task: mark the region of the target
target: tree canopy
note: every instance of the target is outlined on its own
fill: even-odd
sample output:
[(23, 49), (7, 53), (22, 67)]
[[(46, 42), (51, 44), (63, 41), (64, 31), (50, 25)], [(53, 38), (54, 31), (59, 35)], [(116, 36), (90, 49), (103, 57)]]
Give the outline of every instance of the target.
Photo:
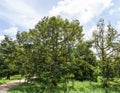
[[(83, 80), (97, 81), (97, 76), (102, 76), (103, 78), (103, 83), (106, 87), (107, 83), (107, 82), (110, 78), (119, 77), (120, 77), (119, 62), (120, 64), (120, 40), (119, 36), (120, 36), (117, 32), (110, 24), (106, 26), (105, 26), (103, 18), (102, 20), (101, 18), (97, 25), (97, 29), (94, 31), (93, 36), (93, 40), (84, 40), (83, 27), (78, 20), (69, 21), (68, 19), (63, 19), (59, 16), (55, 17), (55, 16), (52, 17), (45, 17), (40, 20), (35, 26), (32, 30), (31, 28), (28, 32), (22, 32), (18, 31), (16, 35), (16, 39), (14, 40), (8, 36), (5, 36), (5, 38), (0, 44), (0, 71), (1, 69), (0, 76), (2, 77), (6, 76), (7, 79), (10, 79), (10, 76), (14, 74), (21, 74), (19, 75), (24, 76), (28, 79), (34, 76), (38, 78), (40, 82), (48, 86), (51, 84), (55, 86), (60, 82), (64, 80), (65, 84), (71, 79), (74, 80), (85, 81)], [(94, 47), (97, 51), (97, 55), (95, 55), (95, 54), (91, 48), (93, 48)]]

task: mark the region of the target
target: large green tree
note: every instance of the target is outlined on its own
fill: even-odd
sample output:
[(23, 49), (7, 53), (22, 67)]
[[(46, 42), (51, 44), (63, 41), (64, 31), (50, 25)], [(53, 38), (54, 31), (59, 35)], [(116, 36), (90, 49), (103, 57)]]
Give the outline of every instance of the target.
[(66, 19), (64, 20), (60, 17), (45, 17), (40, 21), (39, 21), (37, 25), (36, 25), (34, 29), (31, 29), (29, 33), (31, 41), (34, 47), (33, 50), (34, 55), (33, 59), (35, 63), (34, 65), (36, 69), (35, 69), (37, 76), (38, 76), (48, 82), (53, 82), (54, 85), (57, 85), (57, 83), (62, 77), (66, 77), (68, 70), (66, 70), (67, 64), (69, 61), (73, 61), (69, 58), (70, 52), (69, 50), (75, 47), (77, 43), (79, 43), (82, 41), (83, 37), (82, 30), (82, 26), (80, 26), (80, 24), (78, 20), (74, 20), (70, 22), (70, 21)]
[(6, 74), (6, 78), (9, 79), (10, 79), (10, 75), (14, 73), (12, 72), (15, 72), (16, 71), (14, 62), (15, 54), (15, 41), (10, 38), (11, 37), (5, 36), (4, 40), (1, 41), (0, 50), (1, 54), (0, 52), (0, 57), (1, 63), (0, 61), (1, 65), (1, 69), (2, 67), (1, 73), (2, 71), (5, 76)]
[(100, 19), (97, 25), (97, 29), (95, 30), (93, 34), (94, 42), (94, 46), (96, 49), (97, 54), (99, 59), (100, 59), (101, 63), (101, 70), (103, 71), (101, 71), (103, 79), (103, 84), (105, 87), (109, 84), (107, 84), (110, 77), (110, 72), (112, 71), (111, 66), (112, 66), (111, 63), (113, 59), (114, 56), (113, 55), (114, 51), (118, 48), (114, 46), (116, 45), (115, 44), (117, 41), (118, 36), (119, 36), (117, 32), (110, 24), (106, 26), (103, 19)]
[(86, 80), (90, 80), (94, 81), (92, 80), (96, 81), (97, 77), (95, 73), (95, 71), (97, 67), (96, 58), (93, 52), (90, 48), (92, 47), (92, 43), (94, 42), (91, 41), (87, 41), (79, 44), (78, 45), (75, 50), (75, 61), (74, 65), (75, 67), (74, 68), (75, 72), (74, 70), (75, 79), (82, 80), (80, 81)]

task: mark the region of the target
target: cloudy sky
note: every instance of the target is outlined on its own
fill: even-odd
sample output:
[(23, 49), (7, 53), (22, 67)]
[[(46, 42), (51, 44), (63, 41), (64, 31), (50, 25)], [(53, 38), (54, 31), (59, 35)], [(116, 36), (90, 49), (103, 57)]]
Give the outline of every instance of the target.
[(45, 16), (54, 16), (59, 15), (63, 17), (63, 18), (67, 18), (71, 20), (76, 19), (78, 19), (83, 26), (84, 28), (85, 38), (90, 38), (91, 36), (92, 31), (94, 28), (99, 19), (101, 18), (105, 19), (105, 23), (110, 22), (115, 29), (120, 33), (120, 1), (118, 0), (0, 0), (0, 40), (4, 38), (4, 35), (8, 35), (12, 37), (14, 37), (17, 31), (28, 31), (28, 29), (33, 28), (34, 28), (34, 25)]

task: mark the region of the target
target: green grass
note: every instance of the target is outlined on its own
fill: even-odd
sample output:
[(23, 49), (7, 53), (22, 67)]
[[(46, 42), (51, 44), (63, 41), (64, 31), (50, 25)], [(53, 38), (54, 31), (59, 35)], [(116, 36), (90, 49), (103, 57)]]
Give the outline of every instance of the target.
[(40, 84), (37, 82), (36, 82), (32, 84), (28, 84), (24, 83), (20, 85), (10, 89), (8, 92), (9, 93), (120, 93), (120, 86), (117, 85), (117, 86), (112, 85), (108, 88), (104, 89), (101, 85), (101, 83), (92, 82), (86, 81), (83, 82), (75, 81), (74, 86), (73, 88), (72, 83), (71, 80), (68, 84), (67, 92), (66, 89), (65, 84), (61, 83), (59, 83), (57, 87), (49, 85), (48, 85), (49, 87), (44, 86), (46, 85)]
[(6, 77), (0, 79), (0, 84), (4, 84), (12, 81), (21, 79), (21, 76), (19, 75), (13, 75), (15, 76), (11, 76), (9, 81), (7, 78), (6, 80)]

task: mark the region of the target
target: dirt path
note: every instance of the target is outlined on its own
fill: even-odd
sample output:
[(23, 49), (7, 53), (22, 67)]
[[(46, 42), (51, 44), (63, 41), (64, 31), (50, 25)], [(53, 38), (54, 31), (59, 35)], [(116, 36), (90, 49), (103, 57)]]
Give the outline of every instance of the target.
[(14, 86), (18, 85), (26, 81), (24, 80), (15, 80), (17, 81), (8, 82), (10, 83), (0, 85), (0, 93), (7, 93), (8, 90)]

